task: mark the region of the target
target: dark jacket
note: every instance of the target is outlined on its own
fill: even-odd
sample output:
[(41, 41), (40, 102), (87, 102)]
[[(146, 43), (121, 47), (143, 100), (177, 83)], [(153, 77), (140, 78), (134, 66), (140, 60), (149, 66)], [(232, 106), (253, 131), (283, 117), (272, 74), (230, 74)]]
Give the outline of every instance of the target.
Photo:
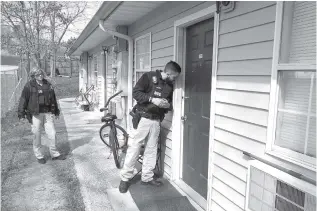
[(138, 81), (133, 89), (133, 97), (137, 102), (136, 108), (141, 111), (154, 115), (158, 115), (162, 120), (168, 111), (172, 109), (172, 106), (170, 108), (168, 109), (160, 108), (149, 101), (150, 97), (155, 98), (163, 98), (167, 99), (170, 104), (172, 105), (173, 87), (173, 84), (169, 83), (162, 79), (160, 70), (144, 73)]
[[(35, 79), (33, 79), (28, 82), (25, 85), (20, 98), (18, 110), (18, 114), (19, 118), (24, 118), (26, 114), (27, 115), (38, 115), (40, 107), (39, 102), (38, 91), (38, 87), (37, 83)], [(48, 105), (50, 109), (51, 113), (57, 116), (60, 114), (60, 110), (59, 110), (54, 90), (52, 86), (47, 80), (43, 79), (43, 85), (47, 85), (49, 88), (47, 92), (45, 92), (45, 96), (48, 101)]]

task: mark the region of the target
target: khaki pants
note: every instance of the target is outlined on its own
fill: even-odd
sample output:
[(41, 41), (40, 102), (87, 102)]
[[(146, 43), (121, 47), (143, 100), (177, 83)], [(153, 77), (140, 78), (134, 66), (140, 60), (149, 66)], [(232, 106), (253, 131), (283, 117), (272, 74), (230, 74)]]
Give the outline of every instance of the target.
[(40, 150), (42, 145), (41, 144), (41, 130), (44, 123), (44, 125), (45, 131), (49, 139), (49, 148), (51, 156), (52, 157), (58, 157), (60, 154), (56, 148), (56, 131), (54, 125), (53, 117), (54, 115), (50, 113), (41, 113), (38, 115), (34, 115), (32, 118), (32, 131), (34, 135), (33, 143), (33, 147), (34, 153), (37, 159), (41, 159), (45, 157), (44, 156), (41, 152)]
[(128, 147), (124, 165), (120, 173), (121, 180), (126, 181), (130, 179), (134, 176), (133, 172), (134, 172), (135, 165), (140, 152), (140, 149), (146, 138), (147, 138), (147, 142), (145, 148), (143, 160), (141, 181), (147, 182), (152, 180), (154, 175), (153, 171), (155, 167), (156, 163), (158, 142), (158, 138), (160, 133), (160, 120), (153, 120), (147, 119), (142, 117), (139, 123), (138, 127), (130, 137), (128, 144)]

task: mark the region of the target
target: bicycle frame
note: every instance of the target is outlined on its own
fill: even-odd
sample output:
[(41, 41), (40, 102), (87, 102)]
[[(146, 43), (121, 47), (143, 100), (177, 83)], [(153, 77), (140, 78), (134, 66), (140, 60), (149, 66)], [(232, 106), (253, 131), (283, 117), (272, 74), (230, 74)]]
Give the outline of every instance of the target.
[(113, 137), (114, 141), (114, 145), (115, 143), (118, 148), (119, 146), (119, 145), (117, 137), (117, 130), (115, 126), (115, 121), (112, 121), (110, 122), (111, 126), (111, 130)]
[(83, 89), (82, 88), (79, 92), (79, 94), (76, 98), (75, 100), (78, 104), (78, 99), (79, 97), (83, 97), (89, 105), (90, 106), (93, 104), (89, 101), (87, 95), (88, 97), (89, 92), (93, 89), (94, 89), (94, 85), (93, 85), (89, 87), (85, 93), (83, 93)]

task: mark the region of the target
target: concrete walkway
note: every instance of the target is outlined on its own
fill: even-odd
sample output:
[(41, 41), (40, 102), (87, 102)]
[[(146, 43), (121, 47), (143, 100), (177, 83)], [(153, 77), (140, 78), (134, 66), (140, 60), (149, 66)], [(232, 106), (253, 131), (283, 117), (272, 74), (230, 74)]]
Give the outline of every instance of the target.
[(93, 120), (97, 122), (97, 119), (101, 119), (102, 113), (99, 115), (95, 112), (84, 112), (77, 108), (72, 98), (66, 98), (59, 101), (60, 106), (63, 114), (73, 159), (75, 167), (80, 184), (80, 188), (85, 206), (85, 210), (90, 211), (107, 211), (113, 210), (106, 192), (107, 189), (117, 188), (119, 183), (118, 171), (111, 156), (110, 159), (106, 159), (109, 155), (110, 151), (101, 141), (99, 137), (99, 130), (102, 124), (102, 122), (91, 124), (89, 120)]
[(111, 150), (103, 144), (99, 136), (99, 130), (102, 125), (100, 121), (103, 113), (99, 112), (95, 112), (83, 111), (77, 108), (72, 97), (65, 99), (61, 99), (59, 102), (65, 123), (73, 161), (74, 165), (80, 185), (80, 190), (85, 206), (85, 211), (106, 211), (110, 210), (119, 211), (158, 211), (162, 210), (171, 211), (190, 211), (197, 210), (192, 207), (187, 198), (183, 196), (165, 179), (164, 186), (157, 188), (140, 185), (138, 180), (135, 182), (139, 184), (132, 185), (127, 193), (123, 194), (119, 193), (118, 188), (120, 182), (119, 171), (115, 166), (113, 156), (108, 159)]

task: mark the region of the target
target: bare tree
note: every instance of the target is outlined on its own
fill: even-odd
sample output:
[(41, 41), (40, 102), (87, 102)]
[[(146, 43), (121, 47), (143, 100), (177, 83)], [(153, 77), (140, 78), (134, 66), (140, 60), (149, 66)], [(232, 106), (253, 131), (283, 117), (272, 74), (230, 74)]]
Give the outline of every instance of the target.
[(61, 42), (70, 25), (74, 23), (77, 19), (82, 17), (86, 8), (87, 4), (86, 2), (57, 2), (49, 1), (45, 2), (41, 1), (23, 1), (15, 2), (1, 1), (1, 22), (11, 27), (18, 42), (17, 48), (20, 54), (25, 54), (28, 62), (27, 71), (30, 70), (31, 63), (37, 66), (41, 66), (41, 60), (48, 55), (50, 55), (51, 65), (51, 77), (55, 77), (55, 66), (56, 54), (61, 44)]
[(78, 19), (82, 17), (86, 8), (87, 4), (86, 2), (45, 2), (47, 8), (51, 8), (49, 15), (49, 23), (50, 37), (52, 53), (51, 62), (51, 76), (54, 77), (55, 75), (56, 59), (56, 55), (58, 48), (61, 44), (63, 38), (70, 26), (72, 24)]

